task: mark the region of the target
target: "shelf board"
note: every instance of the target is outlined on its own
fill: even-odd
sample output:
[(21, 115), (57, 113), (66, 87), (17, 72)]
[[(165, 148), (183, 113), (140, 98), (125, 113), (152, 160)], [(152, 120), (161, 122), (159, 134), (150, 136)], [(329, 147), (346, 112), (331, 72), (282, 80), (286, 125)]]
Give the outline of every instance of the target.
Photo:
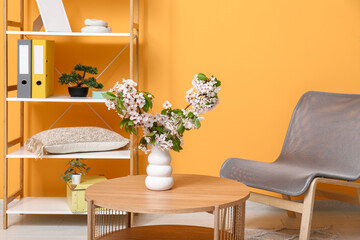
[[(86, 215), (88, 212), (83, 212), (73, 213), (68, 206), (66, 197), (25, 197), (20, 199), (14, 204), (9, 206), (8, 211), (7, 209), (7, 214), (44, 214), (65, 215)], [(119, 211), (116, 213), (111, 212), (107, 214), (118, 214), (126, 215), (126, 212)]]
[(92, 33), (72, 32), (46, 32), (28, 31), (6, 31), (6, 34), (11, 35), (31, 35), (50, 36), (86, 36), (105, 37), (130, 37), (130, 33)]
[(53, 214), (72, 215), (76, 214), (79, 215), (83, 215), (87, 214), (86, 212), (80, 213), (73, 213), (68, 206), (65, 197), (26, 197), (21, 199), (12, 206), (9, 206), (8, 211), (7, 209), (7, 214)]
[[(78, 153), (60, 154), (45, 154), (42, 158), (63, 159), (81, 158), (88, 159), (130, 159), (130, 150), (115, 150), (115, 151), (93, 152)], [(24, 149), (26, 148), (22, 147), (18, 149), (8, 154), (7, 153), (7, 158), (35, 158), (35, 154)]]
[(71, 97), (67, 95), (54, 95), (56, 96), (51, 96), (47, 98), (25, 98), (9, 97), (8, 96), (7, 101), (15, 101), (34, 102), (74, 102), (93, 103), (104, 103), (105, 101), (105, 99), (95, 99), (91, 97)]

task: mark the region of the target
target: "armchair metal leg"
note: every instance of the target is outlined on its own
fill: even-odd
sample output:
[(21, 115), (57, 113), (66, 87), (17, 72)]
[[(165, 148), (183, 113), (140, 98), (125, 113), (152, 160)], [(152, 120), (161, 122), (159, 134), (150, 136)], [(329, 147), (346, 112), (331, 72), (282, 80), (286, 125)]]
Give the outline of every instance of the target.
[(317, 180), (313, 180), (310, 186), (306, 192), (305, 195), (303, 206), (302, 216), (299, 240), (309, 240), (310, 238), (311, 223), (312, 219), (313, 210), (315, 195)]
[[(287, 210), (287, 214), (289, 218), (296, 218), (296, 216), (295, 212)], [(291, 201), (291, 197), (288, 195), (282, 194), (282, 197), (283, 199)]]

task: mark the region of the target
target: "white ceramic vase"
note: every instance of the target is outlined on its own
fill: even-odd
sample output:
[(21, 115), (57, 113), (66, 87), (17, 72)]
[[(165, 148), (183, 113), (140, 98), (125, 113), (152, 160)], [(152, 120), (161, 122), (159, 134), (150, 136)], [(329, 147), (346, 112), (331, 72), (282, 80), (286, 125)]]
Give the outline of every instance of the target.
[(76, 185), (80, 184), (81, 180), (81, 174), (73, 174), (72, 177), (72, 184)]
[(156, 146), (152, 146), (151, 151), (148, 157), (149, 164), (146, 169), (147, 173), (147, 176), (145, 180), (145, 184), (148, 189), (158, 191), (162, 191), (171, 189), (174, 183), (174, 181), (171, 175), (172, 173), (172, 168), (170, 164), (171, 162), (171, 157), (169, 151), (164, 151), (160, 148)]

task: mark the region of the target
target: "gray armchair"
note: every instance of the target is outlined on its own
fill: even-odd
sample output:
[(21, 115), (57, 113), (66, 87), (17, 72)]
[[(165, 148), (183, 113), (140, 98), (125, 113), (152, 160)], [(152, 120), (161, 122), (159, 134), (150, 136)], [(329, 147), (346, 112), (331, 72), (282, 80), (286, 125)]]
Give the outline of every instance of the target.
[[(282, 194), (283, 199), (256, 193), (251, 193), (250, 200), (281, 208), (288, 210), (289, 217), (295, 217), (295, 212), (301, 213), (302, 217), (300, 233), (300, 240), (309, 240), (311, 222), (316, 185), (320, 182), (357, 188), (359, 198), (338, 193), (318, 189), (316, 193), (321, 196), (358, 204), (360, 197), (360, 183), (350, 182), (359, 179), (360, 175), (360, 95), (328, 93), (320, 92), (307, 92), (300, 99), (293, 113), (280, 156), (272, 163), (267, 163), (235, 158), (231, 158), (225, 161), (220, 171), (221, 177), (237, 180), (251, 187), (265, 190)], [(291, 196), (298, 196), (305, 193), (304, 203), (291, 201)]]

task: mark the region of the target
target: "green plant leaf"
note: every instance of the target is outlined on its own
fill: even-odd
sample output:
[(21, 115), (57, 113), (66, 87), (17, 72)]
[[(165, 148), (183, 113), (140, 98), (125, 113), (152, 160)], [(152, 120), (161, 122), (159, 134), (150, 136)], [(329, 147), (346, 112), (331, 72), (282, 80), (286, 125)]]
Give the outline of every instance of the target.
[(207, 80), (208, 79), (205, 74), (201, 73), (198, 74), (198, 79), (201, 80)]
[(163, 109), (161, 112), (162, 115), (167, 115), (167, 113), (169, 109)]
[(128, 126), (129, 129), (131, 133), (132, 133), (136, 136), (138, 136), (136, 129), (132, 126)]
[(156, 141), (155, 139), (155, 135), (151, 136), (150, 144), (151, 143), (153, 145), (155, 145)]
[(146, 145), (147, 143), (147, 142), (143, 136), (140, 141), (141, 146), (142, 145)]
[(221, 82), (219, 80), (215, 79), (216, 84), (214, 85), (217, 87), (221, 86)]
[(194, 123), (195, 129), (197, 129), (201, 127), (201, 124), (199, 119), (195, 119)]
[(120, 127), (121, 129), (131, 120), (129, 118), (127, 118), (123, 119), (120, 123)]
[(157, 131), (163, 134), (164, 133), (165, 133), (164, 129), (162, 127), (158, 126), (156, 128)]
[(182, 127), (183, 129), (183, 125), (184, 124), (180, 123), (177, 128), (177, 130), (176, 128), (177, 132), (181, 131)]
[(146, 112), (150, 111), (149, 110), (149, 104), (147, 100), (145, 100), (145, 105), (141, 108)]
[(152, 98), (154, 98), (156, 97), (152, 94), (148, 92), (144, 91), (142, 91), (143, 93), (147, 95), (151, 95)]
[(157, 132), (152, 132), (148, 134), (147, 133), (146, 137), (151, 137), (155, 135), (156, 133)]
[(145, 100), (149, 107), (149, 109), (152, 109), (153, 105), (152, 100), (146, 95), (144, 95)]
[(103, 93), (103, 95), (106, 99), (111, 100), (113, 100), (117, 97), (111, 92), (105, 92), (107, 93)]

